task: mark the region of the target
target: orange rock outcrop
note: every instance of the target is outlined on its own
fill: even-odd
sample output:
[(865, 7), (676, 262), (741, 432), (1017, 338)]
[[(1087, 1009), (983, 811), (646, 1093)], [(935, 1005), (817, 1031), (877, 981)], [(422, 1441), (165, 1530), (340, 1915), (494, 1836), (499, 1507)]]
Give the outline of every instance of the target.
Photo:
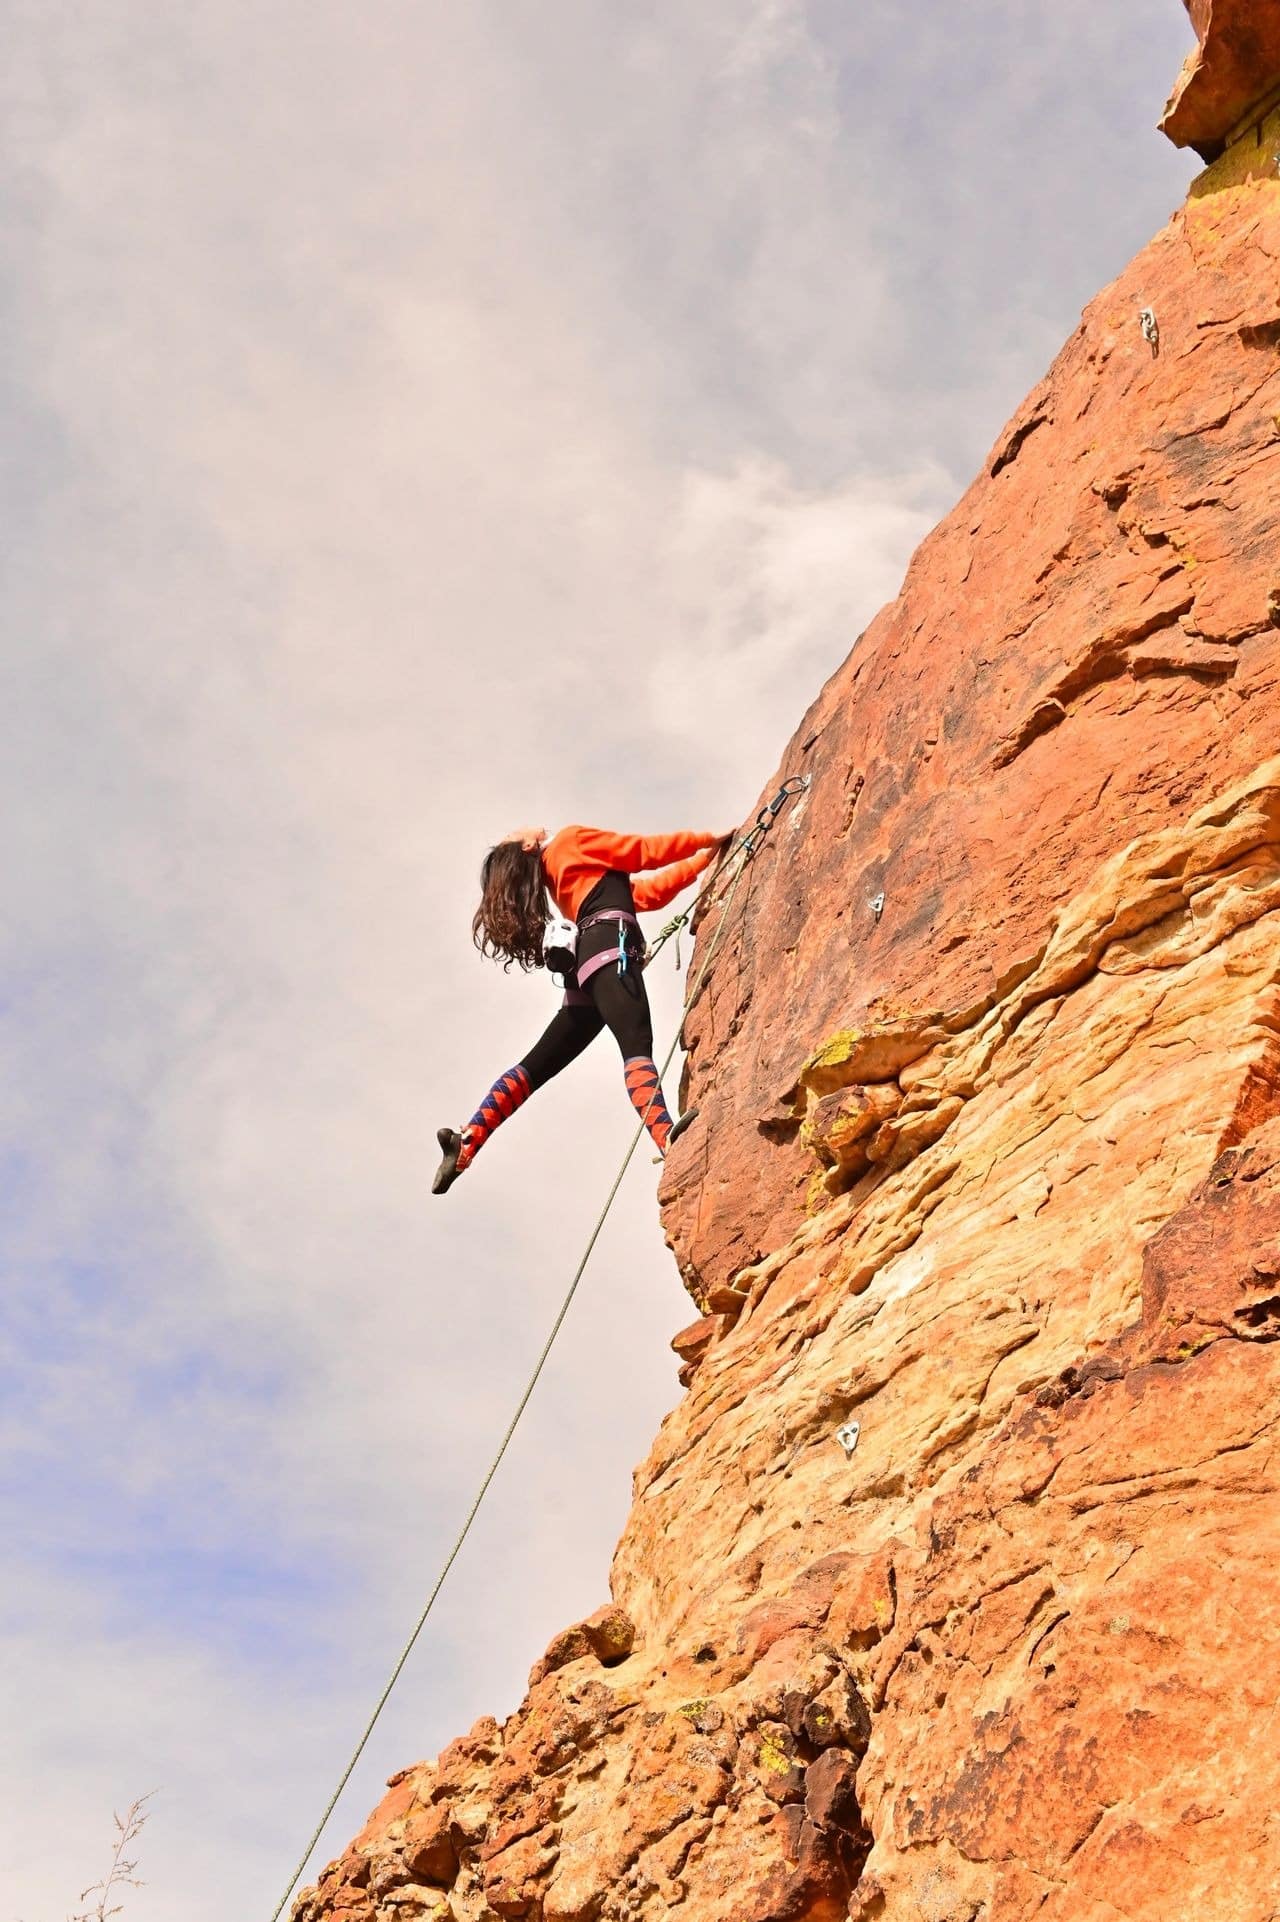
[(1266, 1922), (1280, 1913), (1275, 1725), (1280, 1667), (1280, 178), (1239, 177), (1228, 156), (1151, 245), (1095, 303), (954, 512), (921, 547), (898, 600), (878, 618), (804, 718), (780, 765), (813, 777), (752, 864), (690, 1028), (689, 1090), (705, 1117), (673, 1150), (662, 1183), (666, 1228), (701, 1317), (675, 1341), (687, 1391), (640, 1468), (606, 1608), (547, 1649), (522, 1707), (399, 1777), (361, 1835), (296, 1906), (297, 1922), (871, 1922)]
[(1280, 90), (1280, 9), (1273, 0), (1184, 0), (1200, 43), (1186, 62), (1161, 121), (1162, 128), (1177, 145), (1192, 146), (1206, 159), (1216, 159), (1232, 136), (1244, 131), (1244, 124), (1264, 104), (1272, 104)]

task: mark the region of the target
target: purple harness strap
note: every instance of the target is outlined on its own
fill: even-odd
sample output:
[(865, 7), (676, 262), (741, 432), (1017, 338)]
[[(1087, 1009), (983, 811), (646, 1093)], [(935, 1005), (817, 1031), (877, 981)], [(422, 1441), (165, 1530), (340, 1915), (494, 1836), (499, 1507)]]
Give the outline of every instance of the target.
[[(628, 924), (635, 928), (637, 935), (643, 939), (639, 921), (635, 915), (627, 911), (614, 909), (603, 909), (591, 915), (579, 925), (579, 936), (596, 923), (607, 921)], [(618, 950), (610, 948), (588, 959), (576, 967), (576, 980), (579, 990), (583, 989), (586, 983), (594, 974), (617, 960)]]

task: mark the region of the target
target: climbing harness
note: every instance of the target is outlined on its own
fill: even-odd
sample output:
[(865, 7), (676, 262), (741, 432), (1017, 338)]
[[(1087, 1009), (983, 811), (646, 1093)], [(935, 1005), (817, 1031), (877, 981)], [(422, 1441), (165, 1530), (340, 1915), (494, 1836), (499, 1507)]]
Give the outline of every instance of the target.
[[(359, 1761), (471, 1529), (539, 1381), (636, 1150), (646, 1130), (648, 1114), (657, 1093), (657, 1088), (640, 1120), (590, 1234), (567, 1291), (497, 1449), (425, 1603), (282, 1896), (269, 1921), (279, 1922), (338, 1802)], [(652, 952), (657, 953), (670, 935), (677, 934), (706, 899), (709, 904), (718, 885), (736, 864), (732, 882), (723, 899), (717, 925), (684, 1007), (679, 1025), (659, 1073), (658, 1088), (670, 1068), (683, 1037), (685, 1025), (701, 991), (730, 922), (731, 909), (743, 874), (787, 802), (809, 789), (811, 776), (789, 777), (769, 804), (760, 810), (755, 825), (707, 878), (689, 909), (673, 919), (661, 933)], [(613, 953), (607, 950), (605, 960), (613, 961)]]
[(608, 948), (575, 964), (575, 979), (579, 990), (596, 973), (616, 962), (620, 974), (626, 974), (632, 952), (639, 957), (643, 949), (643, 937), (639, 920), (635, 914), (623, 909), (609, 908), (593, 912), (578, 926), (579, 944), (584, 933), (594, 925), (617, 922), (617, 946)]

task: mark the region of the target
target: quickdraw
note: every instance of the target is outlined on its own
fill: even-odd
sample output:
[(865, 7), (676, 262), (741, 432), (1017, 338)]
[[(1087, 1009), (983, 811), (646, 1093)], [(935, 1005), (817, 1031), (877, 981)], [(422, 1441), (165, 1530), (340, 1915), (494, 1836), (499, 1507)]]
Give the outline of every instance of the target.
[(739, 849), (749, 861), (769, 831), (787, 800), (807, 790), (810, 784), (810, 777), (806, 775), (788, 777), (771, 801), (765, 804), (758, 813), (755, 825), (740, 844)]

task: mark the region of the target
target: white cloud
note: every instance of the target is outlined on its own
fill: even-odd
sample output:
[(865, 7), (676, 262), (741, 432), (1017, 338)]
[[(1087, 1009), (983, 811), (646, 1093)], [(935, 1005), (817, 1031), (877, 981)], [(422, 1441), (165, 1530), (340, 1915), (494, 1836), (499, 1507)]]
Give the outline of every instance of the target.
[(680, 733), (705, 770), (716, 773), (727, 793), (758, 785), (760, 772), (772, 767), (782, 747), (777, 716), (793, 724), (829, 673), (843, 660), (869, 618), (898, 588), (907, 558), (949, 500), (949, 479), (940, 469), (923, 466), (915, 475), (856, 479), (827, 490), (801, 488), (780, 461), (746, 458), (730, 473), (691, 472), (684, 475), (664, 573), (672, 595), (672, 614), (654, 651), (650, 682), (653, 711), (669, 735)]

